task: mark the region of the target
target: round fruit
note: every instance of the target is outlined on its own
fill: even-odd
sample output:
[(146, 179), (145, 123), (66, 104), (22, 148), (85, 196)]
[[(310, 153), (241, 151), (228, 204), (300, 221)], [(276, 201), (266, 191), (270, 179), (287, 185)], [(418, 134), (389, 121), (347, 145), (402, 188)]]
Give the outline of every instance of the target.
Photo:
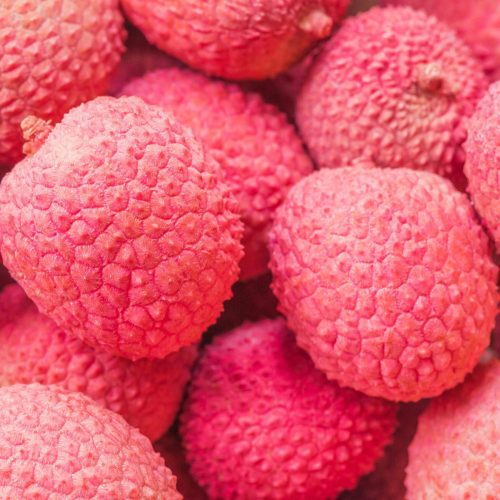
[(222, 2), (211, 0), (200, 2), (196, 0), (121, 0), (129, 19), (143, 32), (150, 42), (193, 67), (214, 75), (231, 79), (262, 79), (275, 76), (300, 59), (318, 40), (328, 37), (335, 23), (340, 20), (350, 0), (287, 0), (268, 2), (255, 2), (251, 0), (229, 0)]
[(160, 360), (141, 360), (134, 362), (98, 351), (85, 344), (79, 339), (66, 334), (51, 320), (40, 313), (18, 285), (12, 285), (5, 288), (0, 295), (0, 386), (21, 383), (57, 384), (70, 391), (81, 392), (92, 398), (100, 405), (121, 414), (131, 424), (152, 440), (159, 439), (173, 422), (180, 406), (185, 386), (189, 379), (191, 367), (196, 358), (197, 350), (195, 346), (186, 347)]
[(81, 393), (69, 393), (56, 386), (45, 386), (37, 384), (25, 385), (18, 384), (0, 389), (0, 450), (0, 497), (5, 498), (128, 498), (176, 500), (183, 499), (176, 489), (176, 481), (170, 470), (165, 467), (163, 460), (153, 449), (149, 440), (128, 424), (118, 414), (102, 408)]
[(156, 104), (173, 113), (182, 124), (188, 126), (203, 143), (209, 153), (220, 163), (228, 184), (240, 206), (245, 229), (243, 242), (245, 253), (240, 265), (242, 279), (252, 278), (266, 272), (268, 263), (267, 236), (276, 209), (282, 202), (289, 188), (301, 178), (312, 171), (312, 165), (293, 126), (287, 121), (286, 117), (273, 106), (265, 103), (258, 94), (245, 92), (236, 85), (212, 80), (188, 70), (172, 68), (153, 72), (133, 81), (123, 89), (123, 94), (138, 96), (150, 104)]
[(39, 136), (48, 135), (40, 149), (17, 165), (3, 180), (0, 189), (0, 242), (4, 264), (40, 310), (56, 322), (63, 330), (108, 353), (133, 359), (163, 357), (199, 340), (204, 330), (216, 320), (238, 276), (242, 228), (237, 205), (220, 179), (220, 171), (215, 162), (207, 158), (200, 144), (167, 113), (136, 98), (101, 97), (72, 110), (48, 133), (36, 135), (31, 144), (37, 149)]
[(102, 0), (89, 2), (85, 0), (1, 0), (0, 5), (0, 166), (11, 167), (22, 158), (22, 135), (19, 123), (28, 115), (36, 115), (46, 120), (59, 121), (65, 112), (82, 102), (89, 100), (105, 92), (108, 78), (120, 59), (125, 33), (122, 26), (123, 21), (117, 0)]
[(181, 435), (190, 469), (196, 481), (204, 487), (211, 499), (278, 499), (305, 498), (313, 500), (334, 498), (340, 491), (354, 487), (360, 476), (370, 471), (390, 439), (395, 423), (395, 406), (385, 401), (368, 397), (327, 380), (314, 366), (306, 354), (296, 346), (293, 335), (281, 319), (249, 324), (219, 336), (208, 346), (195, 371), (181, 418)]
[(464, 170), (469, 182), (468, 188), (475, 206), (495, 242), (498, 252), (500, 252), (500, 82), (491, 85), (487, 94), (483, 97), (469, 123), (467, 140), (465, 144), (466, 160)]
[(296, 111), (298, 125), (313, 157), (320, 167), (334, 168), (350, 165), (358, 159), (367, 160), (380, 167), (408, 167), (449, 176), (459, 183), (464, 160), (463, 143), (466, 137), (466, 118), (472, 114), (478, 101), (487, 87), (487, 80), (480, 66), (463, 42), (446, 25), (423, 13), (403, 8), (376, 8), (347, 20), (316, 58), (299, 93)]
[(483, 499), (492, 500), (498, 497), (498, 487), (500, 480), (498, 445), (500, 438), (500, 430), (498, 424), (500, 420), (500, 361), (492, 360), (488, 365), (479, 367), (462, 385), (431, 402), (428, 408), (420, 418), (416, 435), (409, 449), (409, 462), (406, 481), (408, 500), (444, 498), (457, 499)]
[(406, 169), (344, 168), (322, 170), (301, 181), (291, 189), (286, 201), (277, 211), (275, 223), (270, 234), (271, 266), (274, 280), (273, 288), (290, 327), (296, 333), (298, 342), (311, 356), (316, 366), (341, 385), (351, 387), (369, 395), (402, 401), (413, 401), (437, 395), (461, 382), (477, 363), (487, 346), (497, 310), (498, 295), (496, 284), (498, 270), (492, 261), (487, 238), (477, 221), (466, 196), (454, 189), (450, 182), (434, 174)]

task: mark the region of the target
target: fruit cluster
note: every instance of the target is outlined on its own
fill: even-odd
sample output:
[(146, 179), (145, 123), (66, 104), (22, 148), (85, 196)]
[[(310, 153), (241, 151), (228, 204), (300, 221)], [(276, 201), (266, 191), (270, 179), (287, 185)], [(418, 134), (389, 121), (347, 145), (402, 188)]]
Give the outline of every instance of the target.
[(4, 499), (317, 500), (495, 500), (500, 482), (500, 323), (499, 319), (500, 181), (500, 4), (497, 0), (272, 0), (257, 2), (250, 0), (4, 0), (0, 1), (0, 496)]

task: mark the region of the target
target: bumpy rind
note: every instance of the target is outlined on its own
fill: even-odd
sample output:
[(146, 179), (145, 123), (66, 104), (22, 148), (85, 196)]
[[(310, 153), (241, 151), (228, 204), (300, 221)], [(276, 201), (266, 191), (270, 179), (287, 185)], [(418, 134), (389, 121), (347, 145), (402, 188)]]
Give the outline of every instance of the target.
[(200, 144), (167, 113), (136, 98), (100, 97), (69, 112), (55, 128), (37, 153), (21, 162), (4, 178), (0, 187), (0, 227), (1, 249), (4, 264), (41, 311), (52, 319), (65, 331), (109, 353), (133, 359), (163, 357), (199, 340), (203, 331), (217, 319), (239, 273), (238, 262), (242, 254), (240, 241), (243, 227), (239, 217), (237, 204), (222, 181), (219, 166), (206, 156)]
[(410, 446), (406, 482), (408, 500), (429, 500), (437, 498), (478, 499), (493, 500), (497, 498), (500, 479), (498, 444), (500, 437), (499, 423), (500, 419), (500, 360), (492, 360), (488, 365), (479, 367), (467, 380), (464, 384), (433, 401), (420, 418), (416, 435)]
[(276, 209), (283, 201), (290, 187), (313, 170), (312, 164), (293, 126), (287, 121), (286, 116), (271, 104), (266, 104), (258, 94), (244, 91), (236, 85), (213, 80), (185, 69), (172, 68), (153, 72), (133, 81), (123, 89), (122, 94), (138, 96), (150, 104), (160, 105), (166, 110), (172, 112), (182, 124), (188, 126), (203, 143), (208, 151), (220, 164), (227, 182), (240, 206), (245, 229), (243, 240), (245, 254), (240, 264), (242, 279), (250, 279), (266, 272), (268, 263), (267, 236)]
[(215, 338), (214, 343), (208, 346), (195, 372), (181, 418), (181, 436), (192, 474), (212, 498), (229, 499), (276, 499), (307, 498), (313, 500), (333, 498), (344, 489), (353, 487), (361, 475), (370, 471), (391, 436), (395, 423), (395, 406), (380, 399), (370, 398), (329, 381), (315, 368), (306, 354), (296, 346), (292, 333), (286, 329), (284, 321), (280, 319), (248, 324)]
[(125, 33), (118, 0), (101, 0), (97, 2), (89, 2), (85, 0), (3, 0), (0, 4), (0, 166), (11, 167), (22, 158), (22, 136), (19, 123), (27, 116), (33, 115), (56, 122), (70, 109), (105, 92), (108, 78), (117, 64), (124, 49), (123, 44)]
[(344, 386), (348, 386), (370, 395), (403, 401), (412, 401), (437, 395), (461, 382), (474, 367), (487, 346), (497, 310), (498, 295), (496, 285), (498, 270), (492, 260), (487, 237), (476, 219), (467, 197), (453, 188), (450, 182), (434, 174), (406, 169), (368, 169), (357, 166), (335, 169), (324, 169), (308, 177), (292, 188), (285, 202), (278, 210), (270, 237), (271, 267), (274, 279), (273, 288), (290, 328), (296, 333), (298, 342), (311, 356), (317, 367)]
[(496, 81), (500, 76), (500, 8), (497, 0), (444, 0), (440, 1), (430, 0), (381, 0), (381, 5), (404, 5), (423, 10), (430, 14), (435, 16), (455, 30), (458, 34), (470, 47), (475, 57), (481, 62), (483, 69), (492, 81)]
[(148, 439), (128, 424), (117, 414), (98, 406), (90, 399), (79, 393), (69, 393), (56, 386), (45, 386), (37, 384), (25, 385), (18, 384), (0, 389), (0, 450), (0, 497), (5, 498), (59, 498), (78, 499), (82, 498), (111, 499), (128, 498), (181, 500), (182, 496), (176, 491), (176, 480), (159, 454), (155, 453)]
[(31, 383), (56, 384), (70, 391), (82, 392), (102, 406), (120, 414), (132, 425), (153, 441), (161, 437), (173, 422), (180, 406), (185, 386), (189, 379), (191, 367), (196, 358), (197, 350), (196, 346), (189, 346), (160, 360), (142, 360), (134, 362), (93, 349), (77, 338), (67, 335), (51, 320), (40, 313), (18, 285), (9, 285), (0, 294), (0, 315), (8, 315), (8, 320), (0, 319), (0, 386)]
[(282, 0), (270, 3), (247, 0), (230, 0), (222, 3), (215, 0), (209, 0), (201, 3), (197, 0), (185, 0), (181, 2), (170, 0), (121, 0), (128, 18), (143, 32), (150, 42), (193, 67), (213, 75), (231, 79), (261, 79), (273, 77), (300, 59), (315, 42), (328, 36), (333, 26), (343, 15), (350, 0)]
[(469, 123), (467, 140), (465, 144), (466, 160), (464, 170), (469, 182), (468, 188), (475, 206), (496, 244), (497, 252), (500, 252), (500, 81), (491, 85), (487, 94), (483, 97)]
[(349, 165), (359, 158), (368, 159), (381, 168), (408, 167), (447, 175), (459, 184), (464, 160), (463, 143), (466, 138), (466, 118), (472, 114), (477, 103), (487, 87), (487, 80), (479, 64), (462, 41), (446, 25), (427, 15), (409, 8), (375, 8), (346, 21), (317, 57), (302, 86), (297, 100), (296, 113), (297, 123), (313, 157), (320, 167), (332, 168)]

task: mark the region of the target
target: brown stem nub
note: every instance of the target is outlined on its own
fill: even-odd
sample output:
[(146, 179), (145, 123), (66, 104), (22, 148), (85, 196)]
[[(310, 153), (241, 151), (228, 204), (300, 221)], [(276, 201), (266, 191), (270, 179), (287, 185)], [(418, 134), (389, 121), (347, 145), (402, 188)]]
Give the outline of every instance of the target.
[(431, 62), (431, 63), (419, 65), (416, 69), (417, 73), (416, 78), (418, 87), (425, 92), (434, 93), (440, 93), (444, 91), (445, 81), (445, 77), (443, 69), (439, 63)]
[(50, 120), (46, 121), (33, 115), (30, 115), (23, 119), (20, 126), (22, 131), (24, 141), (23, 149), (23, 153), (27, 155), (32, 155), (36, 153), (43, 144), (53, 128), (53, 126)]
[(325, 38), (330, 34), (333, 27), (333, 21), (331, 17), (321, 9), (316, 8), (307, 13), (301, 20), (299, 24), (300, 29), (314, 38), (319, 40)]

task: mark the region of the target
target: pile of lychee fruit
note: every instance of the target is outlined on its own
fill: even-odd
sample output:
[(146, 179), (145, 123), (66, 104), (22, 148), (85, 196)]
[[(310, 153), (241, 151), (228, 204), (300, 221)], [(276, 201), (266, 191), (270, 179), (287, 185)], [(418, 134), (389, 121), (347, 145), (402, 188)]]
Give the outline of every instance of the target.
[(500, 498), (500, 337), (499, 305), (500, 203), (500, 1), (494, 0), (0, 0), (0, 499), (323, 500), (495, 500)]

